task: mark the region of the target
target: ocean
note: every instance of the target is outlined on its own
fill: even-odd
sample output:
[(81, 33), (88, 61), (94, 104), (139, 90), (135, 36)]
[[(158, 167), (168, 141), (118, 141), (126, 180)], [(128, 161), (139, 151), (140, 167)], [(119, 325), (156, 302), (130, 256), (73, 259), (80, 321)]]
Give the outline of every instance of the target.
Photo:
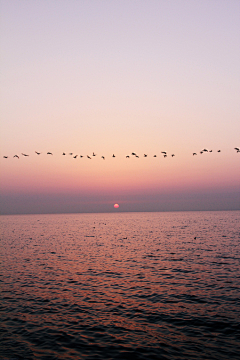
[(240, 359), (240, 211), (227, 211), (207, 212), (176, 212), (42, 215), (14, 215), (1, 217), (1, 319), (0, 360), (37, 359), (49, 360), (68, 359), (209, 359)]

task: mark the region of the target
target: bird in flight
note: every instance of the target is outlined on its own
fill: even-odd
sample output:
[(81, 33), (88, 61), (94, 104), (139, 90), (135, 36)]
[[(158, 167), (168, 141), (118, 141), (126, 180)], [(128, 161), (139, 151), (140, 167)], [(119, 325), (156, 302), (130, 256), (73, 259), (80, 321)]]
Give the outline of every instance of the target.
[(193, 153), (193, 157), (195, 155), (197, 155), (197, 153)]
[(104, 160), (105, 160), (105, 157), (103, 156), (100, 157)]
[(91, 159), (91, 157), (87, 155), (87, 158), (90, 159)]
[(221, 150), (216, 151), (219, 152), (221, 152)]
[(163, 158), (167, 157), (167, 154), (162, 155), (165, 157)]
[(36, 154), (39, 155), (42, 153), (35, 151)]
[(157, 155), (153, 155), (153, 157), (157, 157)]
[(126, 158), (130, 158), (129, 154), (128, 156), (127, 154)]
[(24, 156), (30, 156), (28, 154), (20, 153)]
[(111, 156), (115, 158), (116, 157), (114, 154)]
[(96, 156), (97, 155), (93, 152), (92, 156)]
[(3, 158), (8, 158), (8, 156), (3, 156)]
[(74, 158), (75, 159), (76, 159), (78, 155), (76, 155), (72, 157)]
[(80, 155), (80, 158), (83, 158), (83, 155)]
[(74, 153), (70, 153), (68, 154), (72, 156), (73, 154)]
[(162, 151), (161, 153), (166, 155), (167, 153), (168, 152)]
[(14, 155), (13, 158), (15, 158), (15, 157), (19, 159), (19, 156), (18, 155)]
[(147, 157), (147, 154), (144, 154), (144, 157)]
[(136, 156), (136, 152), (135, 154), (133, 151), (131, 155)]
[(47, 154), (52, 155), (54, 155), (50, 152), (47, 152)]
[(64, 153), (63, 151), (62, 155), (66, 155), (65, 151)]
[(170, 155), (173, 157), (176, 155), (174, 154)]

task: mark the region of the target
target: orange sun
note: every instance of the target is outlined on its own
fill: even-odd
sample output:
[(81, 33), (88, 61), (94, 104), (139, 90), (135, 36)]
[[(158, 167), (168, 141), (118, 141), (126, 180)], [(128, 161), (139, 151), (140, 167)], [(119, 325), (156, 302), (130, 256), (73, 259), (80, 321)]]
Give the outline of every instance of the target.
[(117, 204), (114, 204), (114, 208), (119, 208), (119, 204), (115, 203)]

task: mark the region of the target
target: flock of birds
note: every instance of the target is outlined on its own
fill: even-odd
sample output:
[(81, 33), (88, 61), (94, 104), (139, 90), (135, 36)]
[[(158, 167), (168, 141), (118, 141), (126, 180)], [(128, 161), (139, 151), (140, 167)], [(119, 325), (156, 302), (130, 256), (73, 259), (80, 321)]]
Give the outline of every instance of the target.
[[(204, 149), (200, 151), (200, 155), (201, 154), (208, 152), (210, 153), (214, 151), (210, 150), (204, 148)], [(91, 158), (97, 156), (98, 155), (93, 152), (93, 153), (91, 156), (87, 155), (85, 156), (89, 159), (93, 159)], [(161, 151), (161, 155), (162, 154), (164, 158), (168, 156), (167, 152), (165, 151)], [(73, 157), (75, 160), (78, 156), (78, 155), (74, 155), (73, 153), (69, 153), (69, 155)], [(134, 157), (139, 158), (139, 154), (138, 156), (134, 151), (133, 153), (132, 151), (131, 156), (136, 156)], [(30, 156), (29, 154), (21, 153), (22, 156), (26, 157)], [(16, 154), (12, 157), (18, 159), (20, 158), (19, 155)], [(236, 150), (237, 153), (240, 152), (240, 149), (236, 147), (233, 149)], [(43, 153), (39, 152), (35, 151), (35, 152), (37, 155), (41, 155)], [(47, 155), (53, 155), (53, 153), (49, 152), (47, 152)], [(3, 156), (3, 158), (7, 159), (10, 156)], [(191, 155), (195, 156), (198, 154), (195, 152)], [(84, 157), (83, 155), (79, 155), (79, 159)], [(61, 155), (66, 156), (66, 154), (64, 151)], [(143, 154), (143, 157), (147, 157), (148, 156), (147, 154)], [(155, 158), (158, 156), (156, 154), (152, 156)], [(169, 155), (174, 158), (175, 154), (174, 154)], [(126, 158), (130, 158), (130, 156), (126, 154)], [(102, 159), (105, 160), (105, 156), (101, 156)], [(114, 158), (116, 157), (114, 153), (112, 156)], [(217, 150), (218, 153), (222, 152), (220, 151), (222, 150)]]

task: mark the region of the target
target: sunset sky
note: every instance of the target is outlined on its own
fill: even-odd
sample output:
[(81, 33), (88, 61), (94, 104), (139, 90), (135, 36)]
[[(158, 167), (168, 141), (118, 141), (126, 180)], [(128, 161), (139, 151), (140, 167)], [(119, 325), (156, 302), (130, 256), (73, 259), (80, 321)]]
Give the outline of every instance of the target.
[[(240, 146), (240, 0), (169, 0), (84, 0), (39, 0), (29, 1), (1, 0), (1, 145), (0, 149), (1, 183), (1, 201), (0, 210), (2, 214), (37, 213), (204, 210), (240, 210), (240, 153), (233, 149)], [(94, 153), (98, 155), (87, 160), (87, 156)], [(213, 151), (199, 154), (205, 148)], [(168, 156), (164, 159), (162, 151), (166, 151)], [(131, 156), (132, 151), (140, 157)], [(69, 153), (78, 156), (75, 160)], [(117, 202), (120, 208), (112, 207)], [(30, 154), (26, 158), (21, 153)], [(16, 153), (20, 158), (12, 158)]]

